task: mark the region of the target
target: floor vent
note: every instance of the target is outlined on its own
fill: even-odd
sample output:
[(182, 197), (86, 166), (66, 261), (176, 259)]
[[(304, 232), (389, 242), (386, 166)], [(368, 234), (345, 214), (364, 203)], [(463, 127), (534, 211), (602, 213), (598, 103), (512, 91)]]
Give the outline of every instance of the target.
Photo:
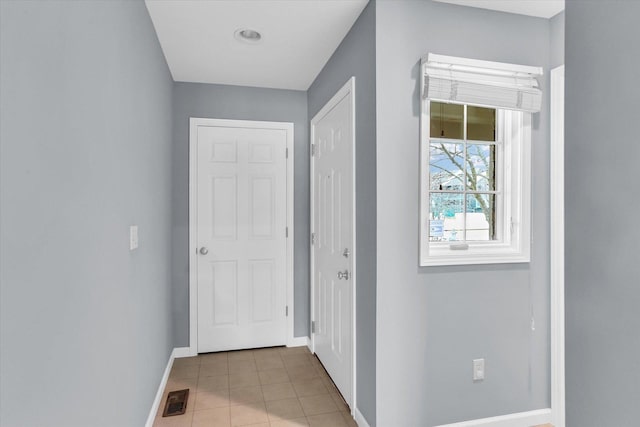
[(173, 391), (168, 393), (168, 395), (163, 414), (163, 418), (164, 417), (179, 415), (183, 415), (186, 411), (189, 392), (189, 389), (185, 389), (183, 390)]

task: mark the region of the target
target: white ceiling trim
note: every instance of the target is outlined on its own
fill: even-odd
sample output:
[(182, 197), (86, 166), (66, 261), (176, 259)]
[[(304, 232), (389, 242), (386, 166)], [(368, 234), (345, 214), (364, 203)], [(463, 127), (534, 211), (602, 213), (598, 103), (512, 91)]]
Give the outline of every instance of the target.
[(565, 0), (434, 0), (434, 1), (472, 7), (525, 15), (544, 18), (550, 18), (564, 10), (565, 4)]
[[(146, 5), (174, 80), (180, 81), (301, 90), (307, 90), (350, 29), (369, 0), (224, 0), (209, 1), (197, 0), (145, 0)], [(253, 44), (237, 40), (233, 34), (238, 30), (247, 28), (259, 31), (263, 37), (259, 43)]]

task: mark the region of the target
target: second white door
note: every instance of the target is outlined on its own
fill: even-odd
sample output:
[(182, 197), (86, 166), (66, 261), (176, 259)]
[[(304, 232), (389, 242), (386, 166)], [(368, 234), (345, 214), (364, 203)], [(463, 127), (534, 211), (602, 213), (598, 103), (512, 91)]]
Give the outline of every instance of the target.
[(326, 369), (348, 404), (352, 404), (353, 367), (352, 362), (353, 347), (352, 343), (353, 313), (352, 299), (354, 282), (353, 274), (354, 258), (353, 216), (354, 206), (353, 181), (354, 117), (352, 78), (312, 120), (314, 152), (312, 163), (313, 223), (314, 243), (312, 249), (312, 260), (314, 296), (314, 351)]
[(197, 236), (197, 266), (197, 349), (199, 353), (227, 350), (282, 345), (286, 343), (286, 318), (287, 184), (286, 154), (287, 146), (287, 130), (244, 127), (242, 122), (219, 121), (219, 125), (198, 125), (192, 128), (192, 136), (197, 138), (196, 210)]

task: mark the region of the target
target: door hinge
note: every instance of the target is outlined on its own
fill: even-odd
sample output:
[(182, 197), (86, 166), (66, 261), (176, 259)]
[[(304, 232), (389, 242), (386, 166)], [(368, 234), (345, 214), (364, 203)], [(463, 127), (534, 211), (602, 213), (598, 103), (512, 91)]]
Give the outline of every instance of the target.
[(316, 323), (317, 322), (313, 321), (311, 323), (311, 332), (314, 333), (316, 332)]
[(289, 150), (290, 149), (286, 148), (285, 153), (285, 158), (288, 158), (289, 156)]
[(311, 245), (313, 246), (315, 243), (315, 233), (311, 233)]
[(288, 317), (288, 304), (285, 308), (285, 316)]
[(311, 144), (311, 156), (314, 156), (315, 154), (315, 144)]
[(287, 239), (289, 234), (288, 230), (288, 227), (286, 227), (285, 230), (285, 236)]

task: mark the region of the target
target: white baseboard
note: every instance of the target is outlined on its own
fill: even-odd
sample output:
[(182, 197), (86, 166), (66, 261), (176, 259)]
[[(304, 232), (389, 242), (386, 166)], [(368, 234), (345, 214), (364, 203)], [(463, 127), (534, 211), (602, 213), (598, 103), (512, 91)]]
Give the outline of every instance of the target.
[(370, 427), (368, 423), (363, 415), (359, 410), (357, 407), (354, 410), (354, 418), (358, 426), (359, 427)]
[(308, 337), (304, 336), (302, 337), (297, 337), (289, 338), (288, 342), (287, 343), (287, 347), (295, 347), (308, 346)]
[(178, 348), (174, 348), (173, 352), (174, 358), (181, 358), (195, 356), (198, 354), (194, 353), (190, 347), (180, 347)]
[(158, 387), (158, 389), (148, 417), (146, 422), (145, 427), (152, 427), (158, 410), (160, 406), (164, 390), (166, 386), (173, 363), (176, 356), (176, 350), (182, 350), (177, 348), (174, 348), (171, 353), (161, 381)]
[(487, 418), (473, 420), (438, 426), (436, 427), (530, 427), (551, 422), (551, 408), (537, 410)]

